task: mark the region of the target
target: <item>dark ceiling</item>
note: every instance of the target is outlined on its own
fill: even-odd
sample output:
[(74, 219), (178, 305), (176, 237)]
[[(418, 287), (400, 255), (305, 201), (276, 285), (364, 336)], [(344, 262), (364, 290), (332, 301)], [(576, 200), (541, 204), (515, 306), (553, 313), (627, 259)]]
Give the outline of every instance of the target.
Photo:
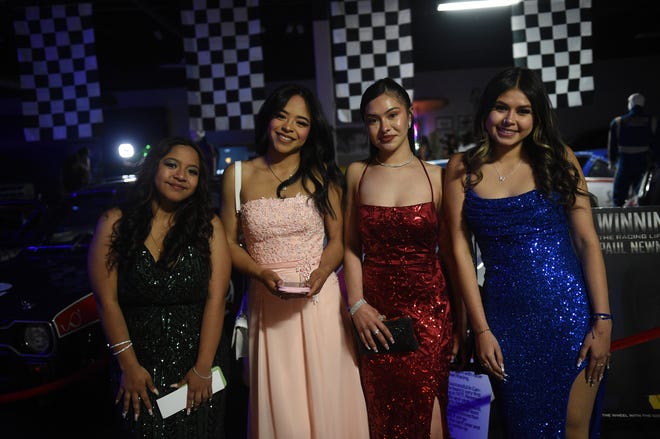
[[(165, 0), (93, 0), (93, 16), (101, 83), (107, 90), (121, 90), (185, 86), (185, 79), (180, 22), (180, 10), (185, 1)], [(417, 72), (501, 66), (511, 62), (510, 8), (455, 13), (439, 13), (434, 10), (438, 0), (412, 0), (413, 37), (415, 68)], [(264, 40), (264, 60), (267, 82), (308, 79), (314, 79), (313, 27), (312, 21), (327, 16), (327, 0), (260, 0)], [(593, 0), (592, 12), (595, 60), (641, 56), (660, 55), (660, 3), (656, 0), (629, 0), (622, 2)], [(13, 18), (16, 8), (31, 4), (52, 4), (80, 3), (76, 1), (40, 1), (0, 0), (0, 97), (18, 95), (18, 73), (13, 31)]]

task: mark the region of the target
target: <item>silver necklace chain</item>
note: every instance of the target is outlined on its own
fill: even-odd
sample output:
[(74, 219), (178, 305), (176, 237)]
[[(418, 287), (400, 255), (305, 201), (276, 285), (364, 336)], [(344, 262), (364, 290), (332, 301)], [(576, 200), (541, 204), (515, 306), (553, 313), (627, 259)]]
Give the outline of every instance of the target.
[(375, 157), (375, 161), (381, 166), (391, 168), (398, 168), (403, 167), (409, 164), (413, 160), (414, 156), (411, 151), (410, 157), (405, 161), (401, 163), (397, 164), (389, 164), (381, 162), (378, 158), (379, 157)]
[(500, 174), (500, 173), (497, 167), (494, 162), (492, 164), (495, 170), (498, 175), (498, 182), (501, 183), (505, 181), (510, 176), (515, 173), (520, 166), (522, 162), (522, 159), (520, 159), (516, 166), (514, 168), (509, 174), (505, 175)]
[[(268, 161), (266, 161), (267, 166), (270, 171), (280, 184), (284, 183), (285, 180), (280, 179), (274, 171)], [(287, 179), (291, 178), (295, 173), (297, 170), (297, 166), (296, 169), (291, 173)], [(287, 187), (286, 185), (282, 187), (282, 192), (286, 191)]]

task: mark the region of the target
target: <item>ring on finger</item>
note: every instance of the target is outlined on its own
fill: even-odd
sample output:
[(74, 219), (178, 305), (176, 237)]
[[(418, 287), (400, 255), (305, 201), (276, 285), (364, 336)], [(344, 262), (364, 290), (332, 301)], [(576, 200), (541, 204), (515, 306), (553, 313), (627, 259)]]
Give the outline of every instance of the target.
[(381, 331), (377, 328), (373, 331), (373, 335), (378, 335), (380, 332)]
[(377, 317), (380, 322), (381, 320), (381, 322), (385, 320), (385, 316), (381, 314), (379, 315), (377, 316), (379, 317)]

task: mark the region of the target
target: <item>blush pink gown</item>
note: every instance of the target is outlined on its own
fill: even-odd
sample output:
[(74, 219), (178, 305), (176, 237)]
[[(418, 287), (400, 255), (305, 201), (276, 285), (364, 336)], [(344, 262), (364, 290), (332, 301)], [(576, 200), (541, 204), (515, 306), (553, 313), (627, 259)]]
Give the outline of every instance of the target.
[[(332, 273), (319, 293), (311, 298), (282, 299), (273, 295), (258, 281), (251, 281), (248, 296), (248, 312), (250, 383), (249, 425), (251, 438), (288, 439), (305, 438), (330, 439), (369, 438), (366, 408), (359, 375), (351, 324), (336, 275)], [(283, 199), (256, 199), (244, 203), (241, 208), (241, 224), (248, 253), (260, 264), (276, 271), (286, 281), (302, 281), (318, 266), (323, 249), (325, 236), (323, 219), (309, 198), (300, 194), (295, 197)]]

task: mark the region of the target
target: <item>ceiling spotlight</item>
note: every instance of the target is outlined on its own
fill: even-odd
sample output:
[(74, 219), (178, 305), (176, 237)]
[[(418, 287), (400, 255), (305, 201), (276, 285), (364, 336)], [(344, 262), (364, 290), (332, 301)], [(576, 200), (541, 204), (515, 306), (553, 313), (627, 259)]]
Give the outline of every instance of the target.
[(447, 2), (438, 3), (437, 11), (455, 11), (477, 9), (497, 7), (510, 6), (521, 2), (521, 0), (471, 0), (467, 1)]

